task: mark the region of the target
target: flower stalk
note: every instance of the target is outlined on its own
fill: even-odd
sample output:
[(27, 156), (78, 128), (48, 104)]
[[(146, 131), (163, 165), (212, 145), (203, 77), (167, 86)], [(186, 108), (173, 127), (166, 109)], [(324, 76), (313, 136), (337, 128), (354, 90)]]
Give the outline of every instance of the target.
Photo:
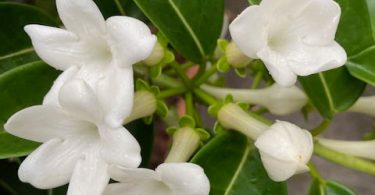
[(251, 116), (246, 112), (239, 106), (233, 103), (230, 103), (223, 106), (218, 113), (218, 120), (222, 126), (226, 128), (236, 130), (244, 134), (250, 138), (254, 140), (266, 130), (269, 128), (267, 125)]
[(176, 130), (173, 135), (173, 141), (171, 149), (165, 161), (166, 162), (170, 163), (171, 162), (187, 162), (197, 149), (199, 148), (201, 139), (200, 135), (192, 128), (188, 127), (183, 127)]

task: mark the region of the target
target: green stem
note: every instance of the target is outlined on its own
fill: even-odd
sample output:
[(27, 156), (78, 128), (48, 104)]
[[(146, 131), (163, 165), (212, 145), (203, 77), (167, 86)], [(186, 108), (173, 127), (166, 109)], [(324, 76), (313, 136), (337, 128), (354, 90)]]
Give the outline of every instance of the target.
[(196, 82), (195, 83), (196, 86), (199, 86), (208, 80), (213, 74), (217, 72), (217, 70), (216, 65), (212, 65), (201, 77), (197, 78)]
[(312, 177), (317, 179), (322, 180), (322, 178), (317, 169), (315, 165), (311, 162), (311, 161), (307, 164), (310, 169), (310, 173)]
[(251, 86), (251, 89), (255, 89), (258, 88), (261, 81), (263, 77), (263, 73), (262, 71), (258, 71), (255, 76)]
[(320, 134), (326, 130), (329, 125), (331, 121), (328, 119), (324, 119), (319, 126), (311, 130), (311, 134), (314, 136), (316, 136)]
[(119, 0), (115, 0), (115, 3), (121, 15), (125, 16), (126, 14), (126, 13)]
[(323, 146), (317, 142), (315, 142), (314, 147), (314, 153), (321, 157), (322, 157), (328, 160), (343, 166), (349, 168), (369, 174), (375, 176), (375, 163), (371, 162), (372, 161), (365, 160), (348, 155), (337, 152), (333, 150), (327, 148)]
[(160, 75), (160, 76), (153, 80), (154, 83), (161, 86), (169, 88), (175, 88), (184, 87), (181, 82), (173, 78), (163, 74)]
[(193, 97), (191, 92), (187, 93), (186, 92), (185, 98), (186, 110), (186, 114), (187, 114), (193, 117), (194, 119), (195, 113), (194, 115), (195, 111), (195, 108), (193, 100)]
[(216, 99), (202, 90), (198, 88), (194, 90), (194, 94), (202, 101), (209, 106), (214, 104), (218, 101)]
[(158, 99), (163, 99), (173, 96), (180, 95), (186, 92), (186, 88), (184, 87), (176, 87), (178, 88), (173, 88), (166, 90), (160, 92), (157, 96)]
[(178, 75), (182, 80), (185, 86), (187, 86), (189, 89), (191, 86), (190, 81), (188, 77), (187, 77), (185, 73), (178, 63), (174, 62), (173, 61), (170, 65), (173, 67)]

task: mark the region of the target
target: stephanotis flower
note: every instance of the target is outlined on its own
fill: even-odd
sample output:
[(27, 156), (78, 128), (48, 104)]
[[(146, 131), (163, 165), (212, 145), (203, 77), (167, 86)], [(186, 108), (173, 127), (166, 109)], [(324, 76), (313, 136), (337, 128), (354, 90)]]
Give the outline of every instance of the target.
[(313, 141), (310, 132), (302, 129), (293, 124), (282, 121), (278, 121), (256, 139), (255, 145), (259, 150), (263, 164), (270, 178), (276, 181), (284, 181), (296, 174), (305, 172), (309, 170), (308, 166), (306, 165), (312, 155), (313, 149)]
[[(28, 156), (22, 163), (19, 169), (18, 174), (21, 181), (30, 183), (37, 188), (46, 189), (54, 188), (70, 182), (68, 194), (83, 195), (83, 194), (100, 195), (104, 190), (108, 183), (110, 177), (107, 169), (109, 165), (134, 168), (139, 166), (141, 160), (139, 144), (135, 139), (126, 129), (121, 126), (114, 128), (105, 123), (104, 118), (104, 111), (99, 102), (95, 93), (85, 81), (81, 80), (73, 80), (63, 85), (58, 95), (45, 97), (44, 105), (33, 106), (20, 111), (13, 115), (6, 123), (5, 128), (9, 133), (19, 137), (44, 143)], [(64, 82), (60, 78), (56, 82), (58, 85)]]
[(270, 73), (276, 82), (284, 86), (292, 86), (296, 81), (297, 75), (304, 76), (335, 68), (341, 66), (345, 63), (347, 58), (346, 53), (342, 47), (334, 40), (341, 13), (339, 5), (332, 0), (263, 0), (260, 4), (251, 6), (246, 9), (231, 23), (230, 28), (231, 35), (233, 40), (242, 52), (250, 58), (261, 59), (265, 64)]
[[(39, 25), (26, 25), (25, 30), (31, 38), (35, 50), (40, 57), (50, 65), (59, 70), (66, 71), (74, 67), (78, 67), (77, 71), (69, 77), (83, 79), (94, 91), (97, 95), (99, 103), (104, 110), (107, 123), (113, 127), (119, 126), (127, 115), (131, 112), (131, 107), (133, 99), (133, 76), (132, 65), (137, 62), (146, 59), (151, 53), (156, 42), (156, 37), (152, 35), (148, 27), (142, 22), (131, 17), (119, 16), (110, 17), (105, 21), (98, 8), (92, 0), (56, 0), (57, 8), (60, 17), (66, 29), (57, 28)], [(55, 91), (58, 92), (57, 86)]]
[(126, 169), (122, 169), (115, 167), (110, 168), (111, 177), (115, 180), (121, 183), (114, 183), (109, 185), (105, 191), (104, 195), (173, 195), (208, 195), (210, 187), (209, 181), (202, 168), (199, 166), (192, 163), (163, 163), (157, 167), (155, 171), (143, 168), (133, 169), (128, 168)]

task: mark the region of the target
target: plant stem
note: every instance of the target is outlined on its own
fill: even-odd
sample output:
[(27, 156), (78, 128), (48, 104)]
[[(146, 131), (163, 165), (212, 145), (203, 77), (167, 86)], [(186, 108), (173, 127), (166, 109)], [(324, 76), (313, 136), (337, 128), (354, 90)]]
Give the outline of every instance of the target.
[(164, 74), (161, 74), (160, 76), (153, 80), (154, 83), (161, 86), (165, 87), (172, 88), (184, 87), (181, 82), (171, 77)]
[(262, 71), (258, 71), (255, 76), (251, 86), (251, 89), (255, 89), (258, 88), (261, 81), (263, 77), (263, 73)]
[(160, 92), (157, 96), (158, 99), (162, 99), (167, 98), (173, 96), (180, 95), (186, 92), (186, 88), (184, 87), (176, 87), (178, 88), (173, 88), (166, 90)]
[(183, 82), (186, 87), (191, 88), (191, 84), (189, 78), (188, 78), (183, 70), (178, 63), (174, 62), (173, 61), (170, 65), (174, 68), (176, 72)]
[(207, 105), (209, 106), (214, 104), (218, 101), (216, 99), (202, 90), (198, 88), (194, 90), (194, 94)]
[(186, 110), (186, 114), (187, 114), (193, 117), (194, 119), (195, 117), (195, 108), (193, 100), (193, 97), (191, 92), (187, 93), (186, 92), (185, 98)]
[(375, 163), (371, 162), (372, 161), (365, 160), (348, 155), (337, 152), (333, 150), (327, 148), (323, 146), (317, 142), (315, 142), (314, 147), (314, 153), (321, 157), (322, 157), (328, 160), (343, 166), (349, 168), (369, 174), (375, 176)]
[(117, 7), (121, 15), (125, 16), (126, 14), (126, 13), (119, 0), (114, 0)]
[(217, 72), (217, 70), (216, 65), (212, 65), (203, 75), (198, 78), (197, 79), (195, 83), (196, 86), (199, 86), (208, 80), (213, 74)]
[(315, 165), (311, 162), (311, 161), (307, 164), (310, 169), (310, 173), (312, 177), (317, 179), (322, 180), (322, 178), (317, 169)]
[(319, 126), (311, 130), (311, 134), (314, 136), (316, 136), (320, 134), (326, 130), (329, 125), (331, 121), (328, 119), (324, 119)]

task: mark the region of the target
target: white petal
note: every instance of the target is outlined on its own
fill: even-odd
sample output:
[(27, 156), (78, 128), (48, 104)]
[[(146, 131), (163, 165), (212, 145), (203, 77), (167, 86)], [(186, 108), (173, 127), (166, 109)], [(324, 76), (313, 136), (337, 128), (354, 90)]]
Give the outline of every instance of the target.
[(151, 194), (156, 195), (173, 195), (170, 190), (160, 179), (156, 172), (152, 170), (143, 168), (120, 168), (115, 166), (111, 166), (109, 170), (111, 178), (117, 181), (119, 181), (122, 183), (109, 184), (105, 191), (103, 195), (147, 195)]
[(58, 100), (59, 102), (58, 97), (61, 87), (68, 81), (74, 78), (74, 77), (78, 71), (78, 68), (75, 66), (73, 66), (69, 68), (61, 74), (59, 76), (54, 82), (51, 88), (44, 98), (43, 101), (43, 105), (56, 106), (60, 106)]
[(131, 113), (133, 105), (134, 91), (133, 76), (133, 72), (132, 67), (128, 67), (122, 68), (115, 66), (108, 70), (108, 71), (103, 79), (98, 82), (97, 87), (97, 92), (99, 101), (105, 113), (105, 122), (113, 127), (117, 127), (122, 125), (123, 120)]
[(95, 124), (102, 121), (102, 111), (99, 105), (96, 94), (95, 95), (94, 91), (82, 80), (77, 79), (72, 81), (68, 82), (64, 85), (62, 87), (59, 94), (59, 101), (63, 109), (67, 111), (71, 114), (84, 120), (90, 121)]
[(277, 0), (262, 0), (260, 4), (260, 6), (264, 11), (267, 15), (267, 17), (273, 17), (269, 19), (272, 20), (277, 20), (281, 18), (282, 17), (293, 18), (297, 16), (309, 5), (312, 0), (285, 0), (281, 1)]
[(37, 188), (46, 189), (54, 188), (65, 184), (69, 182), (71, 176), (75, 165), (80, 157), (82, 157), (82, 153), (87, 145), (79, 139), (71, 140), (69, 139), (64, 141), (59, 139), (52, 139), (42, 145), (38, 148), (25, 159), (22, 163), (18, 171), (18, 174), (21, 181), (30, 183)]
[(76, 35), (72, 33), (62, 29), (39, 25), (27, 25), (24, 29), (31, 38), (34, 48), (37, 53), (45, 62), (59, 70), (65, 70), (72, 66), (82, 66), (82, 59), (81, 55), (85, 52), (85, 49), (79, 41), (79, 39)]
[(74, 169), (72, 177), (69, 186), (68, 190), (67, 195), (101, 195), (108, 184), (109, 180), (108, 170), (108, 165), (104, 162), (93, 148), (93, 150), (86, 154), (85, 158), (78, 161)]
[(173, 192), (173, 194), (184, 195), (208, 195), (210, 190), (210, 184), (208, 179), (204, 172), (204, 170), (199, 166), (192, 163), (163, 163), (157, 167), (156, 171), (160, 176), (162, 180)]
[(288, 66), (286, 61), (283, 56), (281, 56), (277, 53), (273, 51), (272, 51), (268, 48), (266, 48), (257, 53), (257, 54), (262, 61), (263, 61), (267, 68), (269, 72), (275, 81), (277, 83), (282, 86), (287, 87), (294, 85), (297, 79), (297, 77)]
[(309, 45), (298, 43), (291, 45), (289, 49), (285, 51), (284, 55), (290, 68), (298, 75), (305, 76), (328, 70), (342, 66), (346, 63), (347, 57), (345, 50), (341, 46), (335, 42), (331, 44), (326, 46), (317, 46)]
[(241, 51), (248, 56), (252, 58), (258, 59), (257, 52), (264, 47), (267, 43), (266, 24), (265, 18), (261, 9), (257, 6), (251, 6), (246, 9), (230, 24), (229, 29), (233, 40)]
[(96, 5), (92, 0), (56, 0), (56, 4), (59, 15), (65, 26), (68, 30), (75, 33), (83, 39), (91, 37), (96, 37), (101, 35), (105, 33), (105, 21), (100, 11)]
[(106, 162), (128, 168), (133, 168), (138, 167), (141, 162), (141, 155), (140, 153), (141, 149), (136, 139), (123, 127), (113, 129), (105, 126), (100, 126), (99, 129), (100, 134), (102, 143), (101, 154), (106, 161)]
[(121, 66), (130, 66), (138, 62), (147, 58), (151, 53), (153, 49), (156, 42), (156, 37), (151, 34), (150, 30), (147, 25), (140, 21), (134, 18), (123, 16), (114, 16), (107, 19), (107, 28), (109, 36), (109, 45), (112, 47), (113, 57), (117, 64)]
[(51, 139), (59, 137), (62, 138), (72, 135), (82, 134), (86, 134), (92, 132), (92, 126), (89, 124), (66, 115), (60, 108), (51, 106), (33, 106), (22, 110), (10, 117), (7, 122), (4, 126), (6, 131), (10, 132), (9, 133), (22, 138), (31, 140), (39, 142), (45, 142)]
[(269, 177), (273, 180), (278, 182), (280, 181), (284, 181), (286, 180), (295, 174), (297, 170), (297, 162), (289, 161), (284, 161), (274, 158), (274, 157), (260, 151), (262, 163), (266, 170)]
[(308, 5), (301, 13), (300, 15), (296, 17), (292, 24), (291, 28), (295, 28), (299, 30), (300, 35), (303, 39), (303, 41), (310, 44), (321, 45), (331, 44), (334, 40), (341, 13), (340, 7), (335, 1), (331, 0), (312, 0)]

